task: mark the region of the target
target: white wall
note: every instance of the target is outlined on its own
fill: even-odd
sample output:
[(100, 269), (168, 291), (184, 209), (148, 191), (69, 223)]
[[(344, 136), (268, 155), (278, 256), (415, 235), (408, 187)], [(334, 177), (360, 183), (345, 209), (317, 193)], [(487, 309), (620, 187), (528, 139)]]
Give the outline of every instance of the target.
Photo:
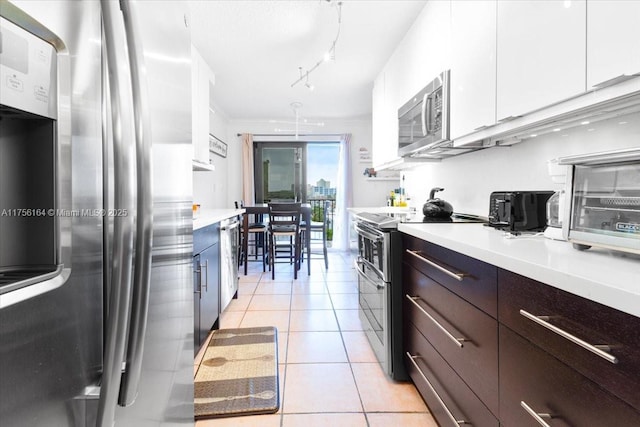
[[(218, 107), (215, 114), (210, 114), (210, 131), (228, 144), (228, 153), (226, 158), (214, 156), (215, 172), (193, 171), (194, 203), (199, 203), (203, 209), (214, 208), (226, 208), (233, 207), (234, 201), (242, 199), (242, 180), (241, 141), (237, 134), (242, 133), (267, 134), (274, 134), (273, 124), (267, 122), (251, 121), (234, 121), (228, 120), (223, 112)], [(363, 147), (371, 151), (371, 119), (362, 119), (358, 120), (326, 121), (322, 133), (333, 134), (352, 133), (351, 146), (353, 196), (353, 206), (383, 206), (386, 202), (386, 197), (391, 190), (399, 186), (399, 180), (393, 181), (375, 181), (367, 180), (363, 173), (365, 168), (372, 165), (359, 162), (358, 153), (359, 148)]]
[(575, 128), (565, 132), (557, 132), (537, 137), (509, 147), (496, 147), (444, 160), (439, 163), (430, 164), (406, 172), (406, 187), (414, 205), (420, 208), (428, 198), (430, 187), (442, 187), (446, 189), (437, 196), (451, 203), (457, 212), (488, 216), (490, 193), (494, 191), (513, 190), (558, 190), (558, 184), (553, 183), (548, 174), (547, 161), (554, 158), (563, 156), (612, 150), (621, 148), (640, 147), (640, 113), (630, 115)]
[[(242, 199), (241, 141), (237, 134), (242, 133), (265, 134), (275, 134), (274, 125), (267, 122), (251, 121), (227, 121), (226, 141), (229, 147), (227, 160), (220, 169), (216, 163), (216, 171), (206, 176), (204, 172), (198, 173), (194, 172), (194, 198), (201, 197), (214, 207), (227, 207), (232, 206), (234, 201)], [(400, 181), (369, 181), (363, 174), (365, 167), (370, 167), (370, 164), (358, 163), (358, 148), (364, 147), (371, 151), (371, 119), (360, 120), (326, 121), (321, 133), (332, 134), (352, 133), (351, 150), (352, 167), (353, 201), (353, 206), (382, 206), (386, 201), (386, 196), (391, 189), (398, 187)]]

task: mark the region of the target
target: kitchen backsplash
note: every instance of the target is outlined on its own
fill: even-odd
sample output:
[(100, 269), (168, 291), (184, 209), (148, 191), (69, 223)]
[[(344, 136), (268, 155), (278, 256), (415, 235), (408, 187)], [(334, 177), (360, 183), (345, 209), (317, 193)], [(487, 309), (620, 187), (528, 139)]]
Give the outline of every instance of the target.
[(429, 163), (419, 168), (404, 172), (406, 192), (411, 196), (411, 205), (421, 208), (426, 200), (432, 187), (444, 187), (444, 191), (438, 193), (438, 197), (452, 203), (454, 211), (487, 216), (489, 206), (489, 196), (492, 191), (515, 190), (556, 190), (560, 188), (559, 184), (553, 182), (548, 173), (547, 160), (569, 155), (598, 152), (640, 146), (640, 112), (607, 120), (584, 125), (565, 131), (559, 131), (529, 139), (511, 146), (495, 147), (448, 159), (438, 163)]

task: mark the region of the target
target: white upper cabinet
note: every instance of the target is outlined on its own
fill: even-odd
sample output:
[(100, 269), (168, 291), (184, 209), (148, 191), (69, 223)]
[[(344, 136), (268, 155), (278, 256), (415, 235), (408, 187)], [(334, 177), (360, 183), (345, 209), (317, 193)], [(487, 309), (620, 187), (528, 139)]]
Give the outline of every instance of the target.
[(497, 117), (499, 121), (509, 117), (519, 116), (540, 108), (585, 92), (586, 88), (585, 70), (586, 66), (586, 5), (584, 0), (551, 0), (547, 1), (520, 0), (516, 1), (498, 1), (497, 10)]
[(451, 2), (451, 50), (450, 111), (451, 115), (450, 132), (452, 140), (470, 133), (480, 128), (496, 123), (496, 22), (497, 0), (456, 0)]
[(428, 1), (396, 51), (394, 58), (400, 74), (397, 78), (398, 82), (397, 103), (396, 111), (442, 72), (450, 68), (451, 34), (451, 1)]
[(606, 0), (588, 0), (587, 5), (587, 88), (590, 89), (603, 83), (624, 75), (631, 75), (640, 73), (640, 1), (624, 0), (620, 1)]
[(450, 68), (450, 1), (441, 1), (428, 2), (394, 52), (374, 83), (372, 107), (373, 133), (372, 153), (373, 165), (377, 166), (398, 159), (398, 109), (442, 72)]
[(194, 168), (209, 165), (211, 162), (209, 156), (209, 141), (210, 123), (209, 116), (211, 87), (215, 82), (215, 77), (208, 65), (196, 49), (192, 45), (192, 136)]

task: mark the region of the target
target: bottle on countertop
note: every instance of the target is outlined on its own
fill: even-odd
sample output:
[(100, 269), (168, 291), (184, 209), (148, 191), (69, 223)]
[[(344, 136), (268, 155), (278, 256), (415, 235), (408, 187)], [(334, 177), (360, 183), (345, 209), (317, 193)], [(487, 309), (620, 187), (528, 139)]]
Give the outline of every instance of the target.
[(390, 194), (389, 202), (389, 206), (393, 207), (394, 205), (395, 207), (395, 191), (391, 191)]

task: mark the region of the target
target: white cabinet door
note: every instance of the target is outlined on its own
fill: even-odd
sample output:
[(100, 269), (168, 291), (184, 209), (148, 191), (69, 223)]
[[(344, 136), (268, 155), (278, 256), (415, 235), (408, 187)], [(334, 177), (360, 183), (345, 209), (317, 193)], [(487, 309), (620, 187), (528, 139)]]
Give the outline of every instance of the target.
[(497, 119), (501, 120), (510, 116), (518, 116), (582, 93), (586, 90), (585, 70), (586, 66), (586, 9), (585, 0), (564, 1), (560, 0), (537, 1), (533, 0), (519, 0), (517, 1), (498, 1), (497, 20)]
[(494, 124), (496, 120), (496, 20), (497, 0), (456, 0), (451, 3), (451, 47), (450, 110), (451, 115), (450, 132), (452, 139), (468, 134), (481, 127)]
[(640, 73), (640, 0), (623, 0), (619, 1), (605, 0), (588, 0), (587, 5), (587, 88), (591, 88), (604, 82), (623, 75), (631, 75)]
[(214, 80), (213, 74), (207, 64), (197, 50), (192, 45), (192, 123), (193, 159), (201, 163), (209, 164), (209, 126), (210, 86)]
[(450, 57), (451, 45), (450, 39), (451, 35), (451, 2), (442, 0), (428, 1), (397, 49), (392, 60), (399, 71), (395, 84), (398, 103), (396, 110), (445, 70), (449, 69), (451, 65)]

